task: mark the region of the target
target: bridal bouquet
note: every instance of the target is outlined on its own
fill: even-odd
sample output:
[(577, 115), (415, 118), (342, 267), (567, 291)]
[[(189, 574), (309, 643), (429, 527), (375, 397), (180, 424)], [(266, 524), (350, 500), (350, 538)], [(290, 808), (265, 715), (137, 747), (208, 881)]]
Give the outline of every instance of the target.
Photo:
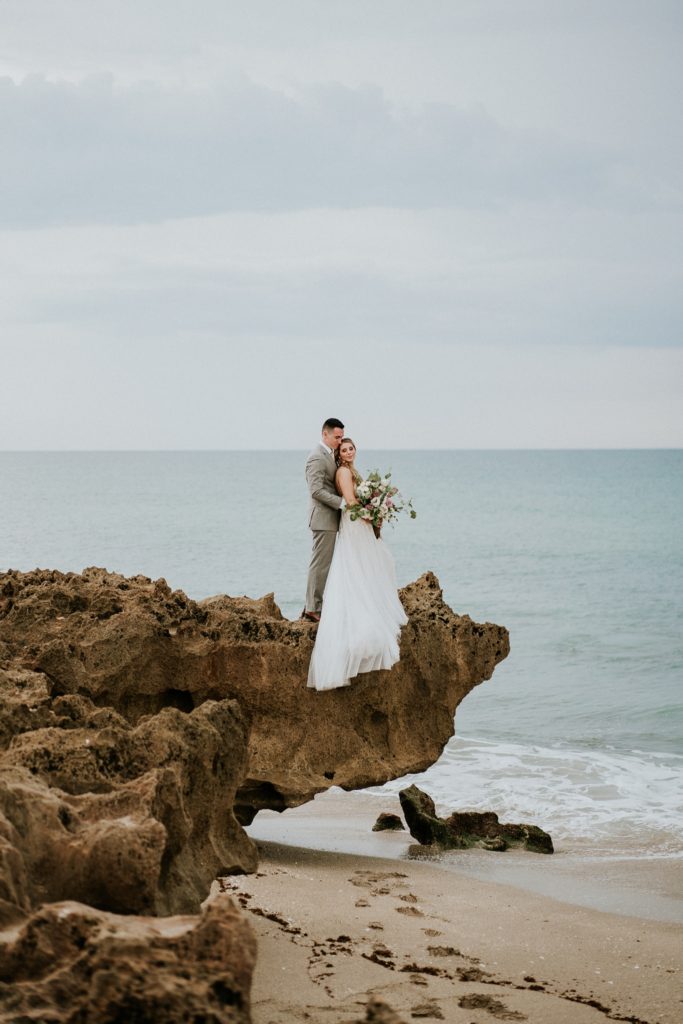
[(391, 472), (382, 475), (376, 469), (356, 486), (357, 503), (349, 507), (350, 516), (351, 520), (362, 519), (368, 521), (378, 530), (384, 522), (396, 520), (400, 512), (407, 511), (412, 519), (416, 518), (416, 513), (412, 506), (412, 501), (404, 499), (397, 488), (391, 484)]

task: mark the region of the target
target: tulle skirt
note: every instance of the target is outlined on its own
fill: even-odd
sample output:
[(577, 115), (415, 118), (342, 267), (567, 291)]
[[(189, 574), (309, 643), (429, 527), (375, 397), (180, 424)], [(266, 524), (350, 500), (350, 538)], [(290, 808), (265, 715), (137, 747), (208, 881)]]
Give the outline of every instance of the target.
[(398, 596), (393, 557), (383, 541), (376, 539), (370, 525), (361, 520), (352, 521), (346, 510), (342, 516), (323, 599), (321, 618), (309, 668), (308, 686), (320, 691), (345, 686), (359, 673), (391, 668), (399, 659), (399, 638), (401, 627), (408, 621)]

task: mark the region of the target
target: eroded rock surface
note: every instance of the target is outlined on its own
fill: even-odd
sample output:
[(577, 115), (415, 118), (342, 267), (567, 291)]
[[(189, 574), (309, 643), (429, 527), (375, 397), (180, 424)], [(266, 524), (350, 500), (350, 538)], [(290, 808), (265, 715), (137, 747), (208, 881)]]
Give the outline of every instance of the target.
[(554, 852), (552, 840), (549, 834), (535, 825), (500, 823), (495, 812), (455, 812), (445, 819), (438, 817), (434, 803), (427, 793), (413, 785), (399, 792), (399, 797), (406, 822), (412, 836), (422, 845), (437, 845), (447, 849), (462, 849), (476, 846), (495, 851), (504, 851), (510, 847), (520, 847), (530, 851), (549, 854)]
[[(135, 1020), (237, 1022), (249, 1020), (248, 993), (254, 953), (251, 931), (231, 904), (213, 901), (199, 918), (152, 917), (197, 911), (216, 875), (256, 869), (256, 848), (241, 827), (260, 809), (294, 807), (334, 784), (351, 790), (424, 769), (436, 760), (452, 732), (456, 705), (508, 654), (507, 630), (456, 615), (444, 604), (437, 579), (429, 573), (400, 593), (410, 621), (401, 634), (401, 661), (392, 671), (362, 675), (348, 688), (319, 694), (305, 687), (315, 627), (283, 619), (271, 596), (256, 600), (221, 596), (196, 603), (161, 580), (122, 576), (93, 568), (79, 574), (46, 571), (0, 573), (0, 928), (0, 1018), (112, 1022)], [(379, 1020), (384, 1007), (368, 1008)]]
[(10, 933), (4, 932), (0, 944), (0, 1020), (27, 1021), (114, 1024), (148, 1021), (164, 1024), (193, 1021), (208, 1024), (249, 1024), (251, 979), (256, 955), (256, 943), (251, 927), (227, 895), (214, 898), (199, 917), (146, 918), (108, 914), (77, 903), (58, 903), (43, 907)]
[(113, 912), (162, 914), (195, 911), (217, 872), (251, 871), (256, 863), (255, 849), (234, 816), (247, 823), (261, 807), (280, 809), (302, 803), (333, 784), (356, 789), (428, 767), (436, 759), (453, 731), (454, 708), (471, 688), (489, 676), (509, 648), (506, 630), (456, 615), (445, 605), (435, 576), (427, 574), (400, 594), (410, 619), (401, 636), (401, 662), (390, 672), (367, 673), (347, 688), (318, 694), (306, 688), (307, 669), (316, 630), (311, 625), (283, 619), (271, 596), (257, 600), (216, 597), (197, 604), (161, 582), (89, 569), (81, 575), (46, 571), (0, 574), (0, 913), (7, 921), (40, 903), (73, 898)]
[(196, 911), (217, 872), (253, 871), (257, 861), (255, 846), (234, 818), (233, 807), (236, 784), (246, 769), (246, 729), (235, 701), (207, 702), (188, 715), (170, 707), (133, 727), (112, 709), (94, 708), (88, 698), (70, 695), (36, 704), (37, 717), (51, 724), (19, 733), (0, 757), (0, 843), (6, 862), (7, 891), (1, 893), (0, 915), (12, 918), (11, 906), (24, 911), (43, 902), (73, 899), (120, 913), (161, 914)]
[(406, 830), (403, 822), (399, 816), (393, 813), (387, 812), (381, 812), (377, 818), (372, 830), (375, 831), (395, 831)]
[[(81, 575), (46, 571), (0, 574), (0, 666), (24, 674), (24, 686), (30, 689), (34, 672), (46, 678), (52, 699), (62, 695), (86, 695), (95, 705), (113, 708), (130, 723), (171, 706), (187, 713), (208, 700), (236, 699), (249, 724), (249, 770), (240, 783), (235, 807), (239, 817), (247, 823), (259, 809), (294, 807), (334, 784), (347, 789), (361, 788), (425, 769), (437, 759), (453, 731), (455, 707), (475, 685), (489, 678), (509, 649), (507, 629), (456, 614), (444, 603), (437, 579), (430, 572), (400, 592), (409, 620), (401, 639), (401, 661), (390, 671), (360, 675), (350, 687), (321, 693), (306, 689), (306, 675), (316, 630), (311, 624), (284, 620), (271, 595), (257, 600), (219, 596), (197, 603), (159, 581), (140, 576), (127, 578), (92, 567)], [(21, 723), (21, 713), (14, 711), (14, 724)]]

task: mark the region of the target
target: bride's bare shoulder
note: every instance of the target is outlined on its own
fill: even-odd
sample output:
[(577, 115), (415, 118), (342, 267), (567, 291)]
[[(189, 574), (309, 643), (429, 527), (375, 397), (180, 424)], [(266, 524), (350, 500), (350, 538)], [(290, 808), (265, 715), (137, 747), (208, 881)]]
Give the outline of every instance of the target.
[(352, 470), (347, 466), (342, 465), (337, 469), (335, 477), (335, 486), (339, 494), (343, 496), (346, 492), (347, 500), (351, 500), (350, 495), (353, 491), (354, 483)]

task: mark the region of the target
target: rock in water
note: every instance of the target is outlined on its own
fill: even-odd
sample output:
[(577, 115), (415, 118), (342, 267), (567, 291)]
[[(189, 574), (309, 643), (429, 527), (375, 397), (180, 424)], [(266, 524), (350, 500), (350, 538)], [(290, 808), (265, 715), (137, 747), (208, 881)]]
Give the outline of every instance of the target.
[(521, 847), (530, 851), (549, 854), (554, 852), (551, 836), (535, 825), (500, 823), (495, 812), (454, 812), (447, 819), (438, 818), (433, 800), (416, 786), (412, 786), (399, 792), (401, 804), (411, 835), (422, 845), (437, 845), (446, 849), (461, 849), (476, 846), (491, 850), (503, 851), (510, 847)]
[(399, 815), (391, 813), (381, 812), (372, 828), (373, 831), (383, 831), (388, 830), (392, 831), (405, 830), (405, 827)]

